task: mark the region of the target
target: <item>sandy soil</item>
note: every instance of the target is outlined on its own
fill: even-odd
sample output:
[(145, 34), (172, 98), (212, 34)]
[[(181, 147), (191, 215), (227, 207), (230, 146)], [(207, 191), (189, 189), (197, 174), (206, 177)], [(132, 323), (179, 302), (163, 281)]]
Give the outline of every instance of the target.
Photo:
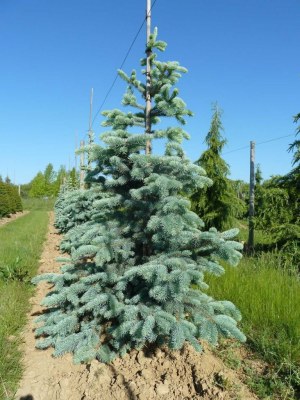
[[(197, 399), (219, 399), (252, 400), (257, 399), (241, 381), (236, 373), (228, 368), (205, 347), (205, 351), (201, 354), (197, 353), (188, 345), (182, 351), (171, 352), (166, 349), (147, 349), (143, 351), (133, 351), (122, 359), (119, 359), (108, 365), (94, 361), (87, 365), (73, 365), (71, 356), (68, 355), (58, 359), (51, 356), (52, 350), (35, 350), (34, 326), (33, 320), (41, 311), (40, 302), (50, 288), (47, 284), (41, 282), (32, 301), (32, 308), (24, 334), (24, 375), (16, 395), (16, 400), (146, 400), (163, 399), (174, 400)], [(41, 260), (40, 273), (59, 271), (59, 264), (54, 261), (59, 254), (58, 249), (60, 238), (53, 228), (53, 214), (52, 216), (48, 234)]]
[(1, 218), (0, 221), (0, 226), (4, 225), (10, 222), (15, 220), (20, 217), (24, 216), (30, 212), (28, 211), (24, 211), (22, 212), (18, 212), (14, 214), (13, 214), (9, 217)]

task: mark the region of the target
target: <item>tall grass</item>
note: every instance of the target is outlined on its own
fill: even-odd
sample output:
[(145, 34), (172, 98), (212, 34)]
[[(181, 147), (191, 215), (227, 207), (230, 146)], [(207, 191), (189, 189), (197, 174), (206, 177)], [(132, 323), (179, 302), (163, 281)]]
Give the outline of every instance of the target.
[(52, 211), (56, 200), (56, 198), (22, 198), (22, 202), (24, 210), (37, 211)]
[(239, 308), (243, 316), (241, 327), (248, 338), (248, 344), (263, 356), (265, 360), (281, 369), (283, 375), (288, 375), (295, 388), (300, 385), (300, 305), (300, 280), (288, 270), (282, 267), (278, 253), (263, 253), (257, 257), (245, 257), (237, 268), (226, 267), (226, 273), (222, 278), (207, 277), (208, 284), (210, 285), (209, 294), (216, 298), (230, 300)]
[(29, 309), (29, 299), (33, 292), (32, 286), (29, 281), (36, 274), (48, 223), (48, 216), (46, 211), (32, 211), (27, 215), (12, 222), (0, 228), (0, 399), (4, 399), (11, 398), (15, 390), (22, 373), (20, 345), (21, 343), (20, 332), (26, 321), (26, 314)]

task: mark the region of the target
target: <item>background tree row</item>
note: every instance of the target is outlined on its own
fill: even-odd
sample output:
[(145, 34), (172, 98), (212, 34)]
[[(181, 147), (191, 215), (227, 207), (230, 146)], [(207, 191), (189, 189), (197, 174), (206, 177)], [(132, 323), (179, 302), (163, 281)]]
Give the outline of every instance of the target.
[(4, 183), (0, 175), (0, 218), (6, 217), (10, 215), (23, 210), (21, 199), (18, 193), (18, 188), (10, 182), (9, 178), (6, 179)]
[(27, 184), (21, 185), (21, 193), (22, 197), (40, 198), (45, 197), (57, 197), (59, 191), (62, 184), (68, 181), (71, 186), (75, 188), (79, 186), (78, 172), (76, 172), (75, 168), (69, 171), (63, 166), (56, 172), (53, 166), (50, 162), (45, 168), (44, 172), (39, 171), (33, 179)]

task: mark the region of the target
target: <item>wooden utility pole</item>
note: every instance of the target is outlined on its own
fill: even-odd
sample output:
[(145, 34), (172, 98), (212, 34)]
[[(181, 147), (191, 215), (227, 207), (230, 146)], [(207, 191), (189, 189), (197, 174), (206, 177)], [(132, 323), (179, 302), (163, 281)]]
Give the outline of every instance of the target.
[[(89, 124), (88, 136), (89, 138), (89, 146), (90, 144), (90, 147), (94, 140), (94, 136), (92, 128), (92, 117), (93, 99), (93, 88), (91, 89), (90, 100), (90, 107)], [(92, 169), (91, 168), (91, 162), (90, 151), (89, 149), (88, 156), (88, 170)]]
[(249, 197), (249, 228), (248, 247), (248, 251), (252, 251), (254, 247), (254, 220), (255, 208), (254, 204), (255, 194), (254, 192), (255, 188), (255, 142), (251, 140), (250, 145), (250, 176)]
[[(151, 87), (151, 67), (150, 58), (152, 54), (151, 50), (148, 47), (150, 37), (151, 29), (151, 0), (147, 0), (146, 19), (146, 37), (147, 49), (146, 53), (147, 57), (146, 64), (146, 108), (145, 129), (145, 133), (151, 135), (151, 110), (152, 106), (151, 101), (151, 95), (150, 91)], [(147, 140), (146, 145), (146, 151), (145, 151), (147, 155), (151, 154), (152, 148), (151, 140)]]
[(93, 99), (93, 88), (91, 88), (90, 101), (90, 108), (89, 123), (89, 131), (93, 130), (92, 129), (92, 115)]
[(85, 168), (84, 170), (85, 164), (85, 155), (83, 151), (83, 148), (85, 144), (83, 140), (81, 140), (80, 145), (80, 149), (82, 150), (80, 154), (80, 189), (84, 189), (85, 185), (84, 178), (85, 180)]
[(78, 136), (76, 131), (75, 136), (75, 156), (74, 158), (75, 170), (77, 173), (77, 153), (76, 153), (78, 146)]

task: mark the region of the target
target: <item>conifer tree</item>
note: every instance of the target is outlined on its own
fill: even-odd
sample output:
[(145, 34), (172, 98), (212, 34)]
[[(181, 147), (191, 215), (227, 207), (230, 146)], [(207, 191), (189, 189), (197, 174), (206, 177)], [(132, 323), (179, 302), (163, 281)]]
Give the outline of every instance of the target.
[(255, 172), (255, 183), (256, 187), (261, 185), (263, 180), (262, 173), (261, 169), (260, 164), (257, 164)]
[(8, 216), (10, 213), (11, 212), (10, 201), (7, 189), (7, 184), (1, 181), (0, 182), (0, 218), (2, 218)]
[(227, 163), (222, 159), (221, 154), (226, 141), (221, 132), (223, 128), (221, 120), (222, 111), (216, 103), (213, 107), (213, 112), (211, 124), (209, 131), (205, 139), (208, 149), (202, 153), (196, 164), (204, 168), (204, 169), (213, 182), (212, 186), (207, 187), (205, 191), (201, 190), (194, 193), (191, 198), (193, 209), (203, 220), (207, 228), (214, 227), (219, 230), (229, 229), (233, 222), (233, 217), (239, 214), (243, 209), (243, 205), (236, 195), (232, 185), (228, 177), (230, 171)]
[[(73, 228), (83, 224), (91, 219), (93, 208), (93, 202), (97, 199), (99, 199), (99, 190), (93, 187), (87, 190), (73, 188), (71, 177), (66, 181), (68, 182), (62, 185), (58, 198), (55, 204), (55, 220), (54, 224), (60, 233), (65, 233), (69, 231)], [(63, 251), (67, 251), (65, 247)]]
[[(293, 165), (296, 165), (296, 168), (298, 168), (298, 172), (299, 174), (300, 165), (300, 140), (298, 139), (296, 139), (289, 147), (289, 151), (293, 151), (294, 152), (293, 159)], [(299, 113), (294, 117), (294, 121), (296, 124), (299, 120), (300, 122), (300, 113)], [(298, 126), (296, 130), (296, 134), (297, 136), (300, 132), (300, 126)], [(297, 165), (298, 163), (299, 165)]]
[(12, 184), (10, 183), (8, 184), (6, 184), (6, 189), (8, 194), (9, 200), (9, 204), (10, 212), (11, 214), (15, 214), (17, 211), (18, 206), (17, 202), (16, 193)]
[(50, 163), (46, 166), (43, 176), (44, 174), (44, 182), (45, 188), (44, 186), (45, 196), (54, 196), (55, 184), (56, 173), (55, 173), (53, 165)]
[(55, 216), (54, 225), (60, 233), (66, 232), (70, 229), (68, 226), (69, 222), (68, 220), (69, 212), (65, 210), (68, 203), (68, 197), (72, 196), (71, 194), (75, 189), (71, 184), (70, 180), (63, 176), (64, 180), (59, 186), (60, 187), (57, 199), (54, 206)]
[(23, 207), (21, 198), (18, 191), (18, 187), (14, 185), (13, 188), (14, 195), (15, 201), (15, 206), (16, 212), (21, 212), (23, 211)]
[[(294, 152), (293, 157), (293, 168), (291, 172), (286, 176), (287, 184), (290, 194), (291, 199), (294, 204), (294, 216), (293, 223), (299, 226), (300, 220), (300, 201), (299, 197), (300, 189), (300, 139), (296, 139), (290, 146), (288, 150)], [(294, 122), (297, 123), (300, 121), (300, 112), (294, 118)], [(296, 130), (296, 135), (300, 135), (300, 126), (299, 124)]]
[(69, 172), (69, 177), (72, 187), (77, 188), (79, 187), (79, 177), (77, 172), (75, 168), (72, 168)]
[(64, 184), (67, 180), (67, 171), (65, 167), (65, 166), (61, 165), (56, 175), (55, 180), (53, 184), (53, 188), (54, 196), (58, 197), (61, 193), (62, 188)]
[[(296, 139), (289, 147), (288, 150), (293, 152), (292, 170), (284, 176), (274, 177), (268, 182), (265, 182), (267, 189), (266, 198), (264, 211), (268, 217), (269, 227), (266, 223), (264, 229), (271, 229), (271, 233), (274, 241), (278, 247), (284, 248), (286, 253), (293, 252), (296, 254), (296, 263), (298, 263), (298, 269), (300, 269), (299, 264), (299, 251), (293, 251), (299, 248), (300, 230), (300, 202), (299, 198), (300, 186), (300, 140)], [(296, 124), (300, 119), (300, 113), (293, 117)], [(300, 125), (296, 129), (296, 137), (300, 132)], [(262, 225), (265, 221), (263, 220), (257, 222)]]
[[(300, 141), (297, 137), (296, 140), (289, 146), (288, 151), (293, 153), (293, 159), (292, 163), (293, 167), (292, 170), (281, 179), (280, 180), (280, 184), (287, 188), (295, 201), (296, 209), (296, 213), (299, 221), (300, 217), (299, 215), (300, 213), (300, 203), (299, 199), (300, 185)], [(296, 123), (300, 121), (300, 112), (294, 118), (294, 122)], [(300, 134), (300, 124), (296, 129), (296, 136)]]
[[(224, 260), (235, 266), (240, 258), (241, 245), (231, 239), (237, 234), (237, 229), (220, 233), (214, 228), (203, 232), (203, 222), (190, 208), (190, 203), (181, 193), (192, 193), (211, 184), (203, 169), (188, 160), (181, 147), (182, 140), (188, 136), (181, 126), (176, 125), (165, 129), (153, 129), (151, 134), (128, 132), (133, 127), (142, 130), (145, 126), (145, 108), (144, 104), (146, 85), (139, 80), (135, 71), (128, 75), (120, 70), (120, 75), (129, 85), (123, 99), (123, 106), (129, 106), (134, 110), (127, 112), (117, 109), (103, 112), (106, 119), (103, 125), (112, 129), (102, 135), (103, 145), (93, 147), (93, 160), (96, 166), (89, 174), (89, 178), (106, 195), (92, 203), (94, 212), (77, 245), (71, 249), (71, 258), (65, 261), (61, 274), (46, 274), (34, 279), (35, 283), (45, 279), (53, 284), (53, 289), (42, 302), (49, 310), (37, 320), (41, 324), (36, 331), (36, 337), (43, 337), (36, 345), (40, 348), (53, 347), (55, 357), (68, 352), (74, 353), (74, 362), (86, 362), (94, 358), (108, 362), (134, 348), (141, 348), (149, 343), (166, 344), (172, 349), (179, 349), (187, 341), (200, 351), (199, 337), (216, 345), (219, 334), (244, 340), (244, 336), (236, 326), (241, 314), (231, 302), (215, 300), (206, 294), (205, 273), (221, 275), (224, 271), (218, 260)], [(185, 69), (176, 62), (159, 62), (155, 50), (165, 51), (166, 43), (157, 40), (156, 29), (147, 46), (151, 51), (151, 94), (153, 101), (151, 120), (153, 128), (164, 117), (173, 117), (181, 124), (185, 124), (185, 117), (192, 114), (178, 95), (178, 91), (174, 86)], [(163, 137), (166, 142), (164, 155), (144, 154), (146, 143)], [(135, 93), (140, 94), (143, 101), (139, 102)]]

